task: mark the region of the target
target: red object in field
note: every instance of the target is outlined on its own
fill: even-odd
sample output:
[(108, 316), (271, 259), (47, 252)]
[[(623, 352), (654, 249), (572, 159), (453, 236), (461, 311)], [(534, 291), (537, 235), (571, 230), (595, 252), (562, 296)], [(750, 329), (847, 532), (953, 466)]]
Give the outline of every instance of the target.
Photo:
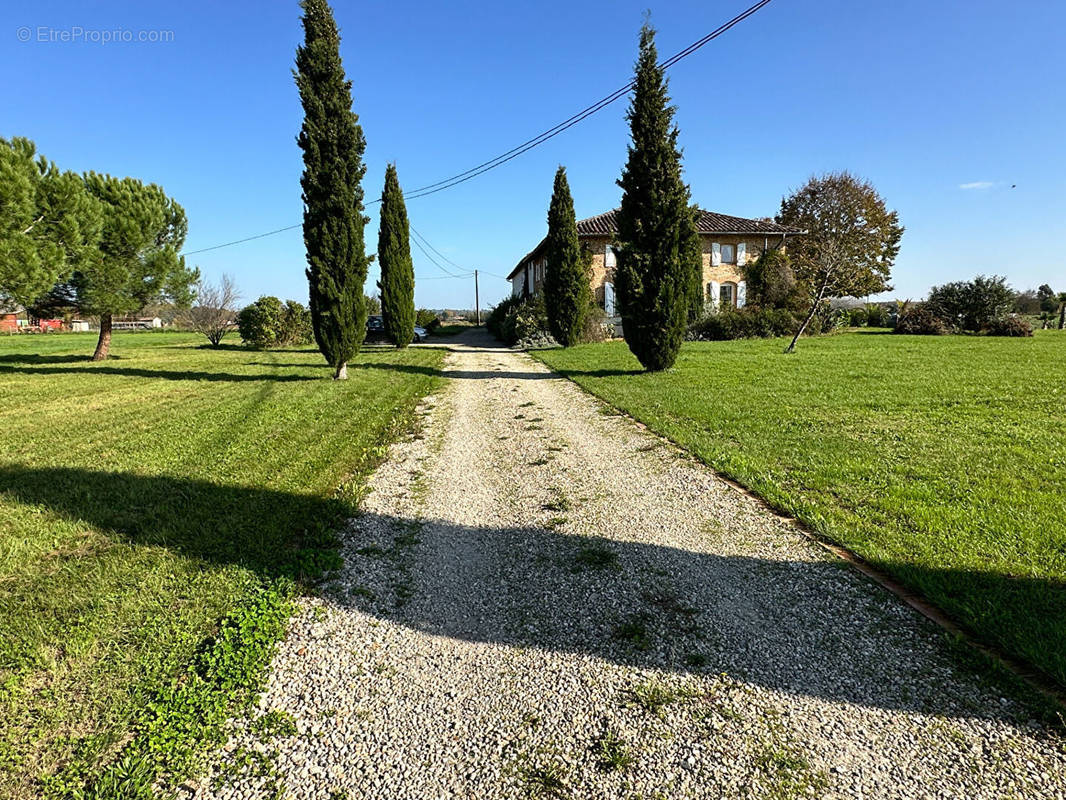
[(41, 330), (60, 330), (63, 325), (63, 321), (60, 319), (39, 319), (37, 325)]

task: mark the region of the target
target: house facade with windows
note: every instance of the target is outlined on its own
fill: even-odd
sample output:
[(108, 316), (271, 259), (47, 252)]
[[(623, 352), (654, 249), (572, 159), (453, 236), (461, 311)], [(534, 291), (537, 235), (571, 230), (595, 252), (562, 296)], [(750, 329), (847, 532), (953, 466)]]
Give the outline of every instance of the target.
[[(746, 304), (746, 289), (742, 268), (748, 260), (756, 258), (766, 249), (785, 247), (787, 238), (802, 234), (798, 230), (782, 226), (768, 220), (748, 219), (701, 210), (696, 224), (701, 239), (703, 263), (703, 282), (705, 302), (713, 308), (740, 308)], [(617, 260), (614, 242), (617, 232), (616, 209), (577, 222), (578, 240), (592, 253), (591, 284), (596, 303), (611, 317), (616, 315), (614, 276)], [(546, 267), (546, 237), (517, 264), (508, 276), (512, 284), (512, 296), (526, 296), (538, 293), (543, 285)]]

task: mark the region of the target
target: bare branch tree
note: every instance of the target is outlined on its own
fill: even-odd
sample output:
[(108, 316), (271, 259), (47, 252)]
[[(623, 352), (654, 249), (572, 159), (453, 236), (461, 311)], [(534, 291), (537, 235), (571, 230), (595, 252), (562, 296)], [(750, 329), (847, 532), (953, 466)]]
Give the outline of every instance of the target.
[(206, 336), (213, 347), (218, 347), (225, 335), (236, 328), (237, 309), (236, 304), (240, 297), (239, 291), (232, 277), (225, 273), (217, 284), (202, 280), (196, 284), (196, 301), (185, 315), (187, 324), (196, 331)]

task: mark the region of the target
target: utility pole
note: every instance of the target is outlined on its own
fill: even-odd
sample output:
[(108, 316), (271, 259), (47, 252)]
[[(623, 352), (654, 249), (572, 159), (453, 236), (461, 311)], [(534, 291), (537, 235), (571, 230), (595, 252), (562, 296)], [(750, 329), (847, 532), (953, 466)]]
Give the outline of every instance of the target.
[(475, 308), (476, 312), (477, 326), (481, 326), (478, 279), (478, 270), (474, 269), (475, 285)]

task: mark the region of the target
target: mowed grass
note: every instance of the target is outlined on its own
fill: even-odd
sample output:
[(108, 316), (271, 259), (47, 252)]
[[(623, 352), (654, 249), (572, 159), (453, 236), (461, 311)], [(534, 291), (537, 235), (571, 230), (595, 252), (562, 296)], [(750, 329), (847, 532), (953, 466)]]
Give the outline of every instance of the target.
[(352, 363), (348, 382), (336, 382), (314, 348), (258, 352), (232, 345), (216, 351), (200, 346), (204, 339), (184, 334), (118, 333), (108, 362), (88, 363), (96, 339), (85, 335), (0, 337), (0, 797), (34, 797), (41, 791), (40, 778), (75, 763), (83, 773), (108, 762), (131, 736), (146, 704), (180, 675), (226, 615), (277, 580), (312, 577), (333, 562), (331, 529), (356, 511), (366, 473), (401, 429), (409, 425), (416, 401), (437, 386), (441, 350), (369, 348)]
[(675, 367), (665, 373), (645, 374), (622, 341), (540, 352), (536, 356), (581, 386), (688, 449), (710, 465), (915, 588), (978, 635), (1019, 656), (1066, 685), (1066, 333), (1038, 331), (1032, 340), (973, 337), (908, 337), (870, 331), (801, 341), (795, 356), (782, 355), (783, 341), (770, 340), (685, 344)]

